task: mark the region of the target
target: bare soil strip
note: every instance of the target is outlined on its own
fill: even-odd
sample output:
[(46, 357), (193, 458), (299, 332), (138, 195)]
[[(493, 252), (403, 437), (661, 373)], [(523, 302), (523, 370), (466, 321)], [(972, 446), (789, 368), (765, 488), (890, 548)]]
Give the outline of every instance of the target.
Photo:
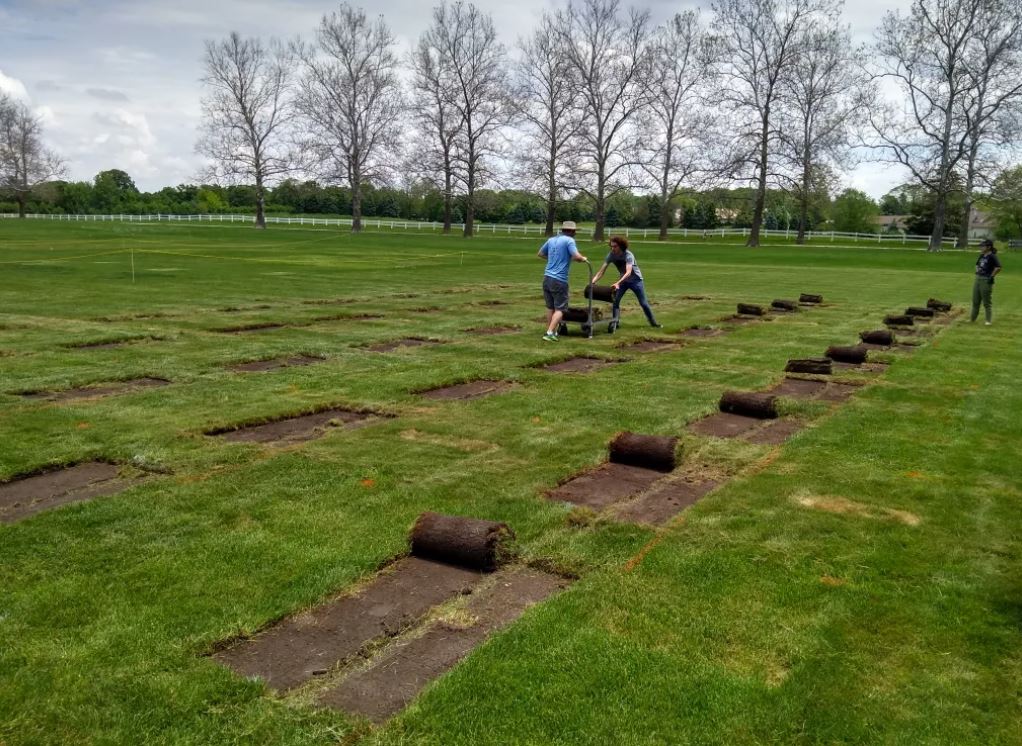
[(491, 380), (479, 380), (417, 392), (423, 397), (438, 400), (465, 400), (478, 398), (502, 392), (511, 388), (513, 384), (507, 381)]
[(273, 690), (285, 690), (295, 688), (359, 655), (372, 643), (382, 638), (393, 637), (422, 620), (433, 607), (461, 594), (469, 592), (485, 577), (480, 572), (415, 557), (406, 557), (358, 592), (332, 601), (282, 621), (255, 637), (244, 639), (214, 655), (217, 660), (242, 676), (262, 678)]
[(520, 327), (514, 326), (491, 326), (487, 327), (483, 327), (469, 328), (462, 331), (469, 333), (487, 336), (506, 334), (520, 331)]
[(43, 511), (71, 503), (85, 501), (95, 497), (117, 493), (132, 485), (130, 481), (119, 478), (117, 465), (103, 462), (88, 462), (77, 465), (24, 477), (0, 484), (0, 523), (11, 523)]
[(456, 621), (438, 621), (430, 625), (423, 635), (388, 648), (366, 668), (354, 672), (326, 691), (318, 700), (320, 704), (380, 722), (407, 706), (426, 685), (452, 668), (491, 635), (515, 621), (531, 606), (546, 599), (567, 587), (569, 580), (529, 568), (513, 568), (498, 572), (493, 582), (472, 595), (462, 616)]
[(688, 337), (704, 338), (720, 336), (724, 334), (725, 330), (717, 328), (706, 328), (694, 327), (681, 331), (680, 335)]
[(544, 365), (541, 369), (549, 372), (566, 373), (586, 373), (604, 367), (616, 364), (617, 361), (606, 360), (601, 358), (585, 357), (575, 357), (570, 359), (548, 365)]
[(389, 352), (406, 347), (417, 347), (441, 344), (437, 341), (419, 338), (404, 338), (402, 339), (379, 343), (368, 346), (366, 349), (375, 352)]
[(229, 370), (236, 372), (261, 372), (290, 367), (306, 366), (322, 362), (326, 359), (324, 358), (306, 355), (299, 355), (283, 358), (277, 358), (248, 362), (229, 366)]
[(756, 428), (762, 424), (763, 420), (756, 418), (722, 412), (718, 412), (692, 423), (689, 427), (690, 432), (698, 435), (722, 438), (730, 438), (737, 437)]
[(654, 482), (663, 477), (663, 473), (644, 468), (608, 462), (577, 476), (547, 493), (549, 499), (569, 502), (599, 510), (637, 495), (650, 487)]
[(334, 408), (314, 413), (287, 417), (264, 423), (207, 431), (206, 435), (219, 435), (232, 442), (249, 442), (264, 443), (281, 442), (286, 443), (307, 441), (321, 436), (330, 429), (351, 426), (370, 417), (367, 413), (338, 408)]
[(636, 352), (658, 352), (678, 349), (682, 346), (675, 342), (656, 340), (642, 340), (625, 344), (620, 346), (619, 349)]
[(60, 402), (104, 397), (128, 393), (135, 391), (164, 386), (170, 384), (170, 380), (152, 377), (143, 377), (103, 385), (83, 387), (59, 391), (45, 391), (27, 392), (20, 394), (23, 398), (29, 399)]
[(782, 418), (768, 422), (762, 427), (745, 434), (743, 438), (749, 442), (760, 445), (779, 445), (785, 442), (792, 436), (806, 427), (807, 423), (802, 420), (793, 418)]
[(649, 525), (660, 525), (693, 504), (718, 486), (721, 482), (711, 481), (663, 480), (648, 491), (616, 508), (613, 515), (614, 519), (619, 521)]
[(827, 388), (827, 382), (823, 381), (808, 379), (802, 379), (786, 377), (781, 381), (768, 389), (764, 393), (774, 394), (774, 395), (800, 399), (813, 398)]

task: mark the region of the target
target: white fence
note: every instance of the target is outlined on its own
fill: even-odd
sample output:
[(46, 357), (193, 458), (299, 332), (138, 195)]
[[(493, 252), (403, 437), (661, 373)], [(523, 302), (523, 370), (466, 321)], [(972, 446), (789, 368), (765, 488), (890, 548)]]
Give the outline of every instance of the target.
[[(32, 214), (25, 215), (29, 219), (69, 222), (148, 222), (255, 223), (255, 216), (242, 214), (201, 214), (187, 215), (165, 214), (121, 214), (117, 215), (67, 214)], [(928, 243), (929, 237), (920, 235), (807, 231), (806, 238), (817, 241), (890, 244)], [(440, 232), (442, 223), (380, 218), (362, 218), (363, 229)], [(545, 226), (534, 224), (499, 224), (475, 223), (476, 235), (543, 236)], [(667, 230), (669, 238), (676, 238), (748, 237), (749, 228), (722, 227), (711, 229), (675, 228)], [(351, 218), (284, 217), (266, 216), (267, 224), (298, 226), (322, 226), (351, 227)], [(606, 235), (620, 234), (629, 238), (656, 239), (660, 233), (658, 228), (639, 228), (609, 227), (605, 229)], [(798, 235), (796, 230), (761, 229), (762, 237), (782, 237), (791, 241)], [(0, 219), (19, 217), (14, 213), (0, 213)], [(453, 224), (452, 231), (462, 232), (465, 224)], [(954, 247), (955, 239), (946, 237), (942, 243)], [(591, 235), (591, 229), (580, 229), (580, 234)], [(979, 239), (971, 239), (969, 243), (978, 243)]]

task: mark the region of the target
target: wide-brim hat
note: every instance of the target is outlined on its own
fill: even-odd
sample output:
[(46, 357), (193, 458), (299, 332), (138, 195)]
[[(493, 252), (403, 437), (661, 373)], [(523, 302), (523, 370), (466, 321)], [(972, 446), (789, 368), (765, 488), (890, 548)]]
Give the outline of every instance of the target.
[(562, 231), (577, 231), (577, 226), (575, 222), (570, 220), (562, 222), (560, 229)]

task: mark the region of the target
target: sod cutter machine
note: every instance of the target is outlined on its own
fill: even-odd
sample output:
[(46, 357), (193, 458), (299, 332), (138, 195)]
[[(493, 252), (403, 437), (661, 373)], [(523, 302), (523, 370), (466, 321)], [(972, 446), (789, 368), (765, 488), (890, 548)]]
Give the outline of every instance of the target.
[[(589, 281), (584, 292), (587, 302), (587, 307), (570, 307), (565, 311), (558, 328), (558, 335), (568, 335), (568, 323), (580, 323), (580, 330), (587, 338), (591, 338), (598, 322), (602, 323), (604, 315), (602, 309), (593, 307), (593, 300), (604, 302), (613, 303), (614, 291), (608, 287), (593, 287), (593, 274), (592, 262), (586, 261)], [(618, 313), (613, 313), (606, 327), (607, 333), (612, 334), (616, 331), (619, 325), (619, 317)]]

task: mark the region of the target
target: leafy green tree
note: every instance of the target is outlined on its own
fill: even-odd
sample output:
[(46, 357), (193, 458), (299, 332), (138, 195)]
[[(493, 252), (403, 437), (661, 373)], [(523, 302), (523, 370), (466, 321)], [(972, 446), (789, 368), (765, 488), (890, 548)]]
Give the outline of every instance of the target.
[(128, 204), (136, 200), (139, 195), (139, 191), (130, 176), (122, 170), (113, 169), (98, 173), (94, 180), (92, 203), (93, 207), (101, 212), (120, 212), (128, 210)]
[(879, 208), (875, 201), (863, 192), (853, 189), (847, 189), (835, 198), (832, 209), (832, 220), (834, 230), (841, 232), (869, 233), (877, 230), (875, 219), (879, 212)]
[(1022, 238), (1022, 164), (1003, 172), (994, 182), (988, 199), (983, 201), (983, 208), (989, 210), (993, 215), (996, 221), (996, 235), (1001, 239)]

